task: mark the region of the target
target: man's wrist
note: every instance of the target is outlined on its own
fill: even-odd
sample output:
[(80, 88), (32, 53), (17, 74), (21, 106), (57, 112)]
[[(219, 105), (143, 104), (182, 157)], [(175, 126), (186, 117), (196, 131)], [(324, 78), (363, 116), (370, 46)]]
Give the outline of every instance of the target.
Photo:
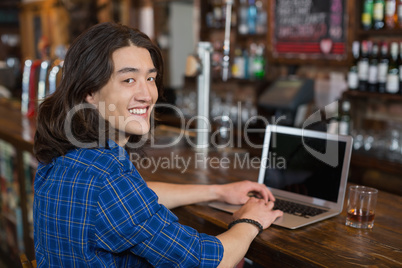
[(210, 187), (213, 196), (214, 201), (222, 201), (222, 194), (221, 187), (222, 189), (221, 185), (215, 184), (214, 185), (210, 185), (211, 189)]
[(258, 234), (262, 232), (263, 230), (263, 226), (257, 221), (250, 219), (246, 218), (243, 218), (232, 221), (228, 226), (228, 229), (232, 228), (233, 226), (239, 223), (246, 223), (254, 225), (258, 230)]

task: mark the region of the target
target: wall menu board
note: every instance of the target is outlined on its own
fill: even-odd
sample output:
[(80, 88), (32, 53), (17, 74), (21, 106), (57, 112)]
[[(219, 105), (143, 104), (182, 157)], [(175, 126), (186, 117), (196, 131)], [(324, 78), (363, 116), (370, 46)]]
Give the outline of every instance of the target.
[(273, 60), (278, 59), (295, 59), (332, 60), (341, 61), (347, 59), (347, 39), (348, 29), (346, 0), (271, 0), (270, 12), (271, 18), (270, 17), (271, 28), (269, 37), (270, 41), (271, 56)]

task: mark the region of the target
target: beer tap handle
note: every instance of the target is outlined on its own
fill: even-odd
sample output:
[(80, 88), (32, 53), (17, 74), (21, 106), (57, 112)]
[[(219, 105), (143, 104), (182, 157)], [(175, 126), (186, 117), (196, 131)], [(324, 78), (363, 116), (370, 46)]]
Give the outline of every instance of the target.
[(42, 61), (40, 69), (38, 87), (38, 91), (37, 95), (38, 103), (39, 104), (42, 102), (46, 95), (46, 88), (47, 90), (46, 83), (46, 79), (48, 75), (49, 65), (50, 67), (50, 61), (46, 60), (44, 61)]
[(24, 61), (24, 66), (22, 78), (22, 86), (21, 105), (21, 110), (22, 114), (26, 115), (28, 111), (29, 95), (29, 87), (30, 73), (32, 64), (32, 60), (28, 59)]
[(32, 62), (32, 65), (30, 69), (29, 82), (29, 94), (28, 109), (26, 114), (29, 118), (30, 117), (34, 116), (36, 112), (37, 94), (37, 88), (38, 82), (37, 77), (38, 67), (40, 66), (41, 62), (40, 60), (36, 60)]
[(229, 63), (230, 55), (229, 57), (230, 51), (230, 42), (231, 22), (231, 18), (232, 10), (233, 0), (226, 0), (226, 7), (225, 28), (225, 36), (223, 48), (222, 75), (222, 80), (226, 82), (229, 76)]
[(55, 64), (51, 70), (49, 74), (49, 79), (48, 77), (49, 83), (49, 91), (48, 93), (49, 95), (55, 92), (57, 87), (57, 77), (60, 70), (62, 69), (64, 61), (57, 61), (59, 62)]

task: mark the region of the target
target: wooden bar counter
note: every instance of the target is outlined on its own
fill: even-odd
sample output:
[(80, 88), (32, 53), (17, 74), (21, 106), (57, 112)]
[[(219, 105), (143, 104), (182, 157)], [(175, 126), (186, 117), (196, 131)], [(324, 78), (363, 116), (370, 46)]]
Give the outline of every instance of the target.
[[(372, 230), (356, 229), (345, 226), (346, 210), (341, 215), (295, 230), (290, 230), (275, 226), (271, 227), (260, 234), (253, 242), (247, 254), (248, 258), (265, 267), (352, 267), (356, 266), (373, 267), (402, 267), (402, 197), (380, 191), (378, 198), (374, 228)], [(245, 152), (224, 152), (213, 150), (204, 153), (193, 150), (184, 140), (177, 144), (164, 148), (156, 148), (152, 146), (146, 150), (146, 156), (131, 155), (132, 160), (145, 180), (150, 181), (162, 181), (175, 183), (216, 184), (232, 182), (246, 179), (257, 182), (259, 162), (259, 157)], [(227, 225), (232, 219), (230, 214), (213, 209), (203, 203), (179, 208), (172, 210), (179, 218), (181, 223), (194, 227), (199, 231), (214, 235), (218, 234), (227, 229)], [(0, 138), (12, 143), (19, 150), (32, 150), (34, 127), (32, 120), (28, 120), (19, 114), (20, 113), (1, 104), (0, 109)], [(32, 241), (27, 232), (27, 216), (23, 214), (26, 250), (31, 259), (33, 254), (30, 250)], [(172, 138), (166, 133), (172, 133), (165, 130), (156, 132), (155, 137), (159, 137), (158, 144), (166, 144)], [(20, 193), (24, 193), (24, 181), (22, 170), (19, 174), (19, 181), (22, 185)], [(26, 200), (23, 195), (21, 201)], [(23, 207), (23, 213), (27, 211)]]
[[(346, 210), (336, 217), (294, 230), (290, 230), (273, 225), (258, 236), (252, 244), (246, 256), (264, 267), (352, 267), (356, 266), (373, 267), (402, 267), (402, 197), (380, 191), (378, 198), (374, 228), (370, 230), (364, 229), (357, 229), (345, 226)], [(144, 179), (148, 180), (163, 181), (178, 183), (194, 183), (205, 184), (224, 183), (246, 179), (256, 181), (258, 177), (258, 159), (245, 153), (229, 153), (213, 151), (204, 154), (189, 148), (181, 148), (176, 147), (149, 151), (144, 158), (157, 164), (159, 159), (160, 167), (148, 167), (143, 159), (143, 167), (141, 167), (141, 160), (134, 158)], [(205, 204), (197, 204), (174, 209), (173, 211), (179, 218), (181, 223), (194, 227), (201, 232), (216, 235), (227, 229), (228, 223), (232, 221), (231, 215), (214, 209)], [(179, 164), (184, 161), (189, 161), (187, 170), (183, 165), (176, 167), (160, 163), (171, 161), (176, 159)]]

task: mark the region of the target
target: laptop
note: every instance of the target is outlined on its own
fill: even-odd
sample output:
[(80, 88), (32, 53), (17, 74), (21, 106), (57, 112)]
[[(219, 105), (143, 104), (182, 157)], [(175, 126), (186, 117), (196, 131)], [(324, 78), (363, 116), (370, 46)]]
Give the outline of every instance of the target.
[[(281, 209), (285, 213), (272, 224), (287, 228), (294, 229), (314, 223), (340, 214), (343, 208), (352, 149), (352, 137), (342, 135), (330, 134), (325, 132), (273, 125), (268, 125), (266, 129), (260, 166), (258, 182), (267, 185), (276, 198), (274, 209)], [(219, 202), (211, 202), (209, 206), (232, 213), (240, 207)]]

